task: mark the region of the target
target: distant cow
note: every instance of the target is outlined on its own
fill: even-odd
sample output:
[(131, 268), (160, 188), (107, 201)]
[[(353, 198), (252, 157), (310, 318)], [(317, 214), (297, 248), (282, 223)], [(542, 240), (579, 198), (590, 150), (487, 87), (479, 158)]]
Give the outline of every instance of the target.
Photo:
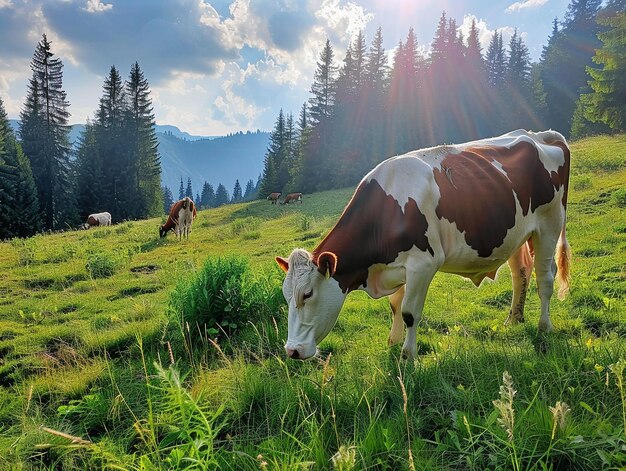
[(485, 277), (494, 278), (499, 267), (507, 261), (511, 270), (513, 291), (509, 322), (523, 321), (524, 305), (534, 266), (541, 311), (538, 327), (542, 331), (552, 330), (549, 307), (554, 281), (558, 277), (560, 299), (567, 293), (569, 286), (570, 251), (565, 228), (570, 162), (570, 152), (564, 137), (556, 131), (532, 132), (517, 130), (501, 136), (457, 145), (441, 146), (414, 151), (385, 160), (364, 177), (334, 227), (311, 253), (303, 249), (295, 249), (288, 259), (275, 257), (286, 274), (282, 290), (289, 307), (286, 352), (289, 357), (303, 359), (314, 355), (318, 344), (333, 328), (348, 292), (361, 289), (374, 298), (389, 296), (393, 315), (389, 345), (403, 341), (403, 322), (407, 330), (402, 350), (405, 357), (414, 358), (416, 354), (416, 327), (421, 317), (429, 285), (438, 271), (462, 275), (478, 286)]
[(183, 199), (178, 201), (172, 205), (167, 221), (160, 228), (159, 232), (161, 238), (166, 236), (169, 231), (174, 230), (177, 236), (180, 240), (183, 236), (188, 239), (192, 224), (197, 214), (197, 210), (195, 204), (188, 196)]
[(89, 215), (86, 222), (83, 227), (87, 229), (94, 226), (110, 226), (112, 219), (110, 212), (102, 212), (100, 213), (95, 213)]
[(302, 205), (302, 193), (291, 193), (286, 196), (281, 204), (288, 204), (293, 201), (293, 202), (297, 202), (299, 201)]
[(273, 192), (268, 195), (267, 200), (271, 200), (271, 204), (276, 204), (279, 199), (279, 198), (281, 195), (281, 193), (279, 192)]

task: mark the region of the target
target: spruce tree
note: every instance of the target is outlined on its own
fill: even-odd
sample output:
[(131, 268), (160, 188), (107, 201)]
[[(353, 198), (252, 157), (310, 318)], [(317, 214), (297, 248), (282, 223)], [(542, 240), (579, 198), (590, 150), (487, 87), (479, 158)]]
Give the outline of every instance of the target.
[(255, 197), (254, 190), (254, 182), (251, 178), (247, 183), (243, 194), (243, 200), (245, 201), (249, 201), (254, 199)]
[(2, 100), (0, 97), (0, 239), (15, 237), (29, 237), (42, 228), (37, 195), (37, 191), (28, 159), (24, 155), (20, 146), (9, 124)]
[(179, 194), (178, 199), (181, 200), (185, 197), (185, 188), (183, 182), (183, 178), (181, 177), (179, 190)]
[(613, 131), (622, 132), (626, 131), (626, 11), (614, 2), (608, 5), (598, 18), (598, 23), (605, 29), (598, 34), (603, 46), (596, 50), (592, 61), (600, 67), (587, 67), (587, 71), (591, 78), (589, 82), (592, 91), (581, 96), (585, 117), (591, 121), (604, 123), (610, 127)]
[(202, 190), (200, 198), (200, 206), (204, 208), (211, 208), (215, 206), (215, 192), (211, 184), (205, 181)]
[(216, 191), (215, 198), (215, 207), (218, 207), (229, 203), (230, 200), (227, 189), (225, 187), (222, 183), (219, 183)]
[(312, 97), (310, 100), (310, 117), (314, 123), (318, 123), (330, 117), (332, 114), (336, 93), (336, 67), (333, 62), (334, 54), (330, 41), (328, 39), (317, 63), (317, 68), (314, 74), (314, 81), (311, 88)]
[(55, 57), (45, 34), (37, 46), (31, 61), (32, 76), (29, 82), (27, 98), (20, 116), (20, 136), (24, 153), (28, 157), (38, 191), (38, 198), (43, 218), (44, 229), (53, 229), (76, 223), (71, 174), (69, 132), (68, 120), (70, 115), (68, 111), (69, 104), (63, 86), (63, 65), (61, 60)]
[(269, 146), (264, 159), (264, 164), (263, 177), (261, 189), (261, 194), (268, 194), (274, 192), (281, 192), (288, 181), (289, 176), (287, 167), (283, 164), (288, 152), (286, 130), (286, 125), (283, 110), (281, 109), (273, 130), (269, 138)]
[(159, 215), (162, 206), (161, 179), (161, 165), (155, 128), (155, 119), (153, 111), (149, 85), (136, 61), (131, 68), (130, 75), (126, 85), (126, 92), (128, 103), (129, 151), (128, 167), (134, 172), (132, 183), (138, 204), (134, 208), (133, 216), (139, 218)]
[(238, 179), (237, 179), (234, 186), (231, 202), (236, 203), (242, 201), (243, 199), (242, 189)]
[(135, 191), (134, 178), (135, 172), (134, 164), (129, 168), (128, 128), (126, 122), (127, 105), (125, 92), (121, 76), (115, 66), (112, 66), (103, 84), (103, 93), (101, 97), (95, 119), (96, 135), (98, 150), (102, 158), (103, 189), (104, 193), (103, 197), (105, 208), (100, 209), (110, 212), (114, 221), (132, 217), (133, 213)]
[(81, 220), (85, 220), (89, 214), (104, 211), (109, 207), (109, 199), (107, 195), (108, 188), (105, 182), (105, 173), (98, 135), (100, 128), (89, 122), (87, 122), (84, 129), (79, 138), (76, 155), (76, 166), (77, 204)]
[(193, 194), (192, 181), (190, 177), (188, 177), (187, 184), (184, 196), (193, 199)]
[(163, 211), (165, 214), (169, 214), (170, 209), (174, 202), (173, 200), (173, 196), (171, 191), (168, 186), (163, 186), (162, 189)]

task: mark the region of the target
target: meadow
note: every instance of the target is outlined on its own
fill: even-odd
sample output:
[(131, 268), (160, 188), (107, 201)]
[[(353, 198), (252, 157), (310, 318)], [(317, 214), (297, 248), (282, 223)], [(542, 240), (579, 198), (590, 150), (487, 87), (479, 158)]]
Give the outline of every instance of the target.
[(624, 469), (626, 462), (626, 135), (594, 137), (573, 143), (567, 231), (573, 254), (571, 293), (562, 303), (554, 297), (551, 305), (554, 333), (538, 334), (539, 301), (533, 279), (526, 303), (526, 323), (504, 327), (511, 297), (510, 274), (506, 266), (479, 288), (459, 277), (439, 273), (431, 285), (418, 335), (418, 359), (402, 361), (399, 347), (386, 347), (391, 320), (387, 299), (373, 300), (362, 292), (351, 293), (331, 334), (321, 343), (321, 357), (303, 362), (286, 359), (283, 348), (286, 331), (286, 308), (281, 290), (283, 275), (273, 260), (276, 255), (287, 256), (294, 247), (313, 248), (335, 222), (352, 194), (353, 188), (305, 195), (303, 204), (279, 206), (264, 200), (200, 211), (188, 241), (158, 238), (159, 219), (127, 222), (107, 227), (0, 242), (0, 470), (83, 469), (151, 470), (186, 469), (283, 470)]

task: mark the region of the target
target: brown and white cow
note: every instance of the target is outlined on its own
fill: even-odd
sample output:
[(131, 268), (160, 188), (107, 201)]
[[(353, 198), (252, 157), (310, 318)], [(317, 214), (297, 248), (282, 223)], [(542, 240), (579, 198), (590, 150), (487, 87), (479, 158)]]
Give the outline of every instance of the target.
[(297, 202), (299, 201), (302, 205), (302, 193), (291, 193), (287, 195), (286, 196), (281, 204), (288, 204), (293, 201), (293, 202)]
[(268, 195), (267, 200), (271, 200), (271, 204), (276, 204), (278, 201), (281, 194), (280, 192), (273, 192)]
[(95, 226), (110, 226), (112, 219), (110, 212), (102, 212), (100, 213), (95, 213), (89, 215), (85, 224), (83, 228), (88, 229)]
[(534, 264), (541, 306), (539, 330), (549, 331), (552, 327), (548, 310), (558, 265), (559, 297), (563, 297), (569, 289), (569, 266), (571, 254), (565, 232), (570, 153), (564, 137), (555, 131), (533, 132), (519, 130), (497, 137), (458, 145), (442, 146), (419, 150), (385, 160), (364, 177), (333, 229), (311, 253), (303, 249), (295, 249), (287, 259), (276, 257), (277, 262), (287, 274), (283, 284), (283, 293), (289, 306), (287, 352), (289, 357), (304, 359), (315, 354), (317, 344), (329, 333), (336, 321), (347, 294), (360, 288), (376, 299), (389, 294), (393, 317), (389, 345), (402, 342), (403, 320), (408, 330), (403, 346), (403, 356), (414, 359), (416, 353), (416, 325), (420, 320), (428, 288), (436, 272), (455, 273), (470, 279), (478, 286), (485, 277), (494, 278), (498, 268), (507, 261), (512, 272), (513, 295), (509, 321), (522, 321), (526, 292)]
[(197, 210), (195, 204), (189, 197), (185, 197), (172, 205), (167, 221), (160, 228), (159, 232), (161, 238), (166, 236), (169, 231), (174, 230), (177, 236), (180, 240), (183, 236), (188, 239), (192, 224), (197, 214)]

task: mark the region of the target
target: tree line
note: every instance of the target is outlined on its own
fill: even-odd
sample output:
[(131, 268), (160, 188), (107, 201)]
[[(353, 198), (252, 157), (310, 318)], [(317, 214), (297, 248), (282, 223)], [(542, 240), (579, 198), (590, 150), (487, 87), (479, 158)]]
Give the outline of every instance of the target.
[(132, 65), (128, 79), (124, 81), (114, 65), (103, 84), (103, 92), (93, 120), (88, 122), (80, 137), (76, 150), (72, 149), (69, 139), (69, 106), (62, 82), (62, 62), (53, 53), (45, 33), (36, 48), (30, 65), (32, 73), (22, 111), (17, 136), (11, 130), (3, 102), (0, 98), (0, 238), (26, 237), (40, 230), (51, 230), (74, 227), (90, 213), (108, 210), (115, 220), (143, 218), (162, 214), (161, 165), (157, 145), (149, 85), (137, 63)]
[(420, 54), (413, 28), (396, 48), (391, 68), (383, 44), (382, 29), (378, 28), (368, 48), (361, 32), (350, 44), (340, 64), (336, 63), (334, 50), (328, 39), (319, 57), (308, 101), (303, 104), (297, 117), (281, 109), (270, 137), (260, 187), (261, 198), (274, 191), (295, 191), (312, 192), (353, 185), (368, 171), (387, 157), (438, 144), (461, 142), (498, 135), (519, 128), (539, 130), (552, 128), (573, 139), (599, 133), (626, 131), (626, 0), (609, 0), (603, 8), (600, 0), (572, 0), (562, 21), (554, 19), (552, 32), (538, 62), (533, 63), (521, 34), (516, 29), (505, 46), (501, 30), (493, 32), (487, 51), (482, 50), (475, 20), (465, 38), (454, 20), (442, 12), (428, 57)]
[[(193, 192), (192, 179), (188, 177), (186, 187), (181, 176), (178, 194), (178, 200), (188, 197), (194, 200), (198, 208), (202, 209), (215, 208), (227, 204), (231, 204), (249, 201), (256, 199), (259, 192), (260, 178), (255, 185), (252, 179), (248, 180), (245, 189), (243, 189), (237, 178), (231, 196), (225, 186), (221, 183), (219, 183), (216, 190), (209, 182), (204, 181), (201, 192), (196, 192), (195, 197)], [(167, 213), (174, 201), (172, 191), (166, 186), (162, 186), (163, 196), (164, 212)]]

